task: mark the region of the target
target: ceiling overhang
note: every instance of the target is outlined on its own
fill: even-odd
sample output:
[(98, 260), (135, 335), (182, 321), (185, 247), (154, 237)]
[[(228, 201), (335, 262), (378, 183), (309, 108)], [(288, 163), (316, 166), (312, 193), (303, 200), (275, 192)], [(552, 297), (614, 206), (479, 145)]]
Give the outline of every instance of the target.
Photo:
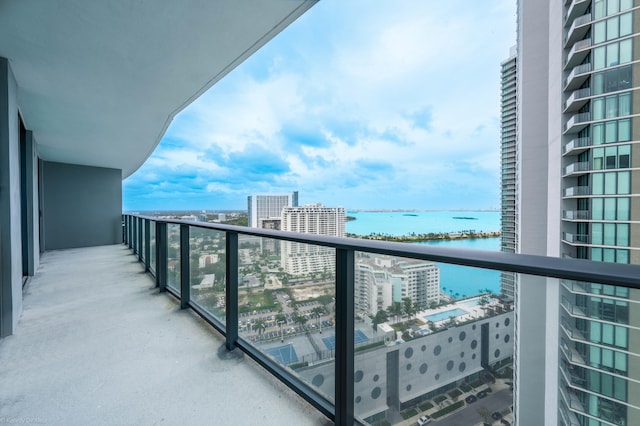
[(26, 128), (32, 131), (38, 146), (38, 152), (42, 160), (121, 169), (124, 178), (136, 171), (152, 153), (175, 115), (239, 64), (315, 4), (317, 0), (191, 0), (169, 1), (135, 0), (124, 1), (52, 0), (30, 0), (0, 2), (0, 56), (8, 59), (17, 83), (19, 109)]

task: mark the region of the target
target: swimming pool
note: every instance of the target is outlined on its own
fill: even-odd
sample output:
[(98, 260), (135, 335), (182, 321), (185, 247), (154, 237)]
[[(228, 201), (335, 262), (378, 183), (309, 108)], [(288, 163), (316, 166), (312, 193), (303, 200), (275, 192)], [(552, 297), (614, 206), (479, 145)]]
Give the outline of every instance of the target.
[(450, 318), (452, 316), (456, 317), (462, 315), (467, 314), (467, 311), (459, 308), (449, 310), (445, 311), (434, 314), (428, 315), (424, 317), (425, 320), (435, 322)]
[(475, 298), (465, 301), (461, 302), (457, 302), (456, 304), (461, 306), (471, 308), (475, 307), (479, 305), (480, 298)]

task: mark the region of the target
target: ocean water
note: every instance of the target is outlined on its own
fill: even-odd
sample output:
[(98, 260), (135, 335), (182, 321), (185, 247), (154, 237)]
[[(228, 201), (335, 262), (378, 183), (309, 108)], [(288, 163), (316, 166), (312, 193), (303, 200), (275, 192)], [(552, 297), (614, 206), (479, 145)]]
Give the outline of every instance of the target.
[(500, 231), (500, 213), (495, 211), (431, 211), (427, 212), (348, 212), (347, 215), (357, 219), (346, 223), (346, 232), (358, 235), (369, 235), (373, 233), (377, 233), (395, 236), (408, 235), (412, 233), (419, 234), (446, 232), (456, 232), (468, 230), (473, 230), (479, 232)]
[[(355, 221), (347, 222), (346, 232), (360, 235), (368, 235), (375, 233), (390, 235), (408, 235), (412, 233), (417, 234), (435, 232), (456, 232), (465, 230), (486, 231), (495, 231), (500, 230), (500, 212), (348, 212), (349, 216), (357, 217)], [(456, 298), (469, 297), (483, 292), (488, 289), (495, 293), (500, 293), (500, 271), (496, 271), (438, 263), (440, 270), (441, 291)], [(430, 241), (419, 243), (442, 247), (449, 247), (496, 251), (500, 251), (500, 238), (485, 238), (438, 241)], [(477, 219), (454, 219), (454, 217), (472, 217)]]

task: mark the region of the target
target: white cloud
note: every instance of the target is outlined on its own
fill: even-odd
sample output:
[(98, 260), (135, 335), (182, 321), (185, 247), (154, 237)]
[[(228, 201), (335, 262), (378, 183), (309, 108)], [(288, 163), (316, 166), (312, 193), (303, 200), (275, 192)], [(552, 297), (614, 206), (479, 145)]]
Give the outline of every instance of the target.
[[(484, 200), (476, 194), (466, 200), (475, 207), (494, 207), (498, 204), (499, 146), (499, 65), (515, 41), (515, 5), (505, 0), (489, 0), (477, 3), (459, 0), (440, 2), (423, 0), (396, 2), (355, 0), (324, 0), (210, 90), (176, 118), (160, 148), (139, 171), (145, 183), (164, 174), (160, 170), (168, 168), (201, 177), (204, 193), (237, 194), (236, 208), (244, 208), (244, 196), (257, 191), (299, 189), (302, 197), (328, 204), (344, 200), (365, 204), (416, 202), (402, 207), (426, 207), (425, 198), (446, 201), (448, 193), (459, 194), (461, 184), (473, 189), (481, 186), (491, 199)], [(264, 150), (264, 163), (278, 159), (277, 173), (259, 173), (255, 157), (247, 161), (255, 169), (240, 171), (228, 162), (235, 158), (249, 158), (255, 149)], [(443, 207), (460, 207), (458, 199)], [(366, 207), (353, 204), (346, 207)]]

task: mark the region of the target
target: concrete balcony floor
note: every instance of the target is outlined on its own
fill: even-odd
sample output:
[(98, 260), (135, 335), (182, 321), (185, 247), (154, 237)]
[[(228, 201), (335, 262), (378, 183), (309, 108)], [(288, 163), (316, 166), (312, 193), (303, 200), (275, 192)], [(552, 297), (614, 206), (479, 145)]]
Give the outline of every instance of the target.
[(116, 245), (47, 252), (43, 255), (39, 269), (26, 288), (23, 313), (15, 334), (0, 340), (0, 424), (119, 425), (319, 425), (332, 424), (326, 418), (238, 350), (230, 354), (223, 350), (224, 339), (190, 310), (180, 310), (177, 301), (169, 295), (158, 292), (151, 277), (143, 272), (143, 267), (124, 245)]

